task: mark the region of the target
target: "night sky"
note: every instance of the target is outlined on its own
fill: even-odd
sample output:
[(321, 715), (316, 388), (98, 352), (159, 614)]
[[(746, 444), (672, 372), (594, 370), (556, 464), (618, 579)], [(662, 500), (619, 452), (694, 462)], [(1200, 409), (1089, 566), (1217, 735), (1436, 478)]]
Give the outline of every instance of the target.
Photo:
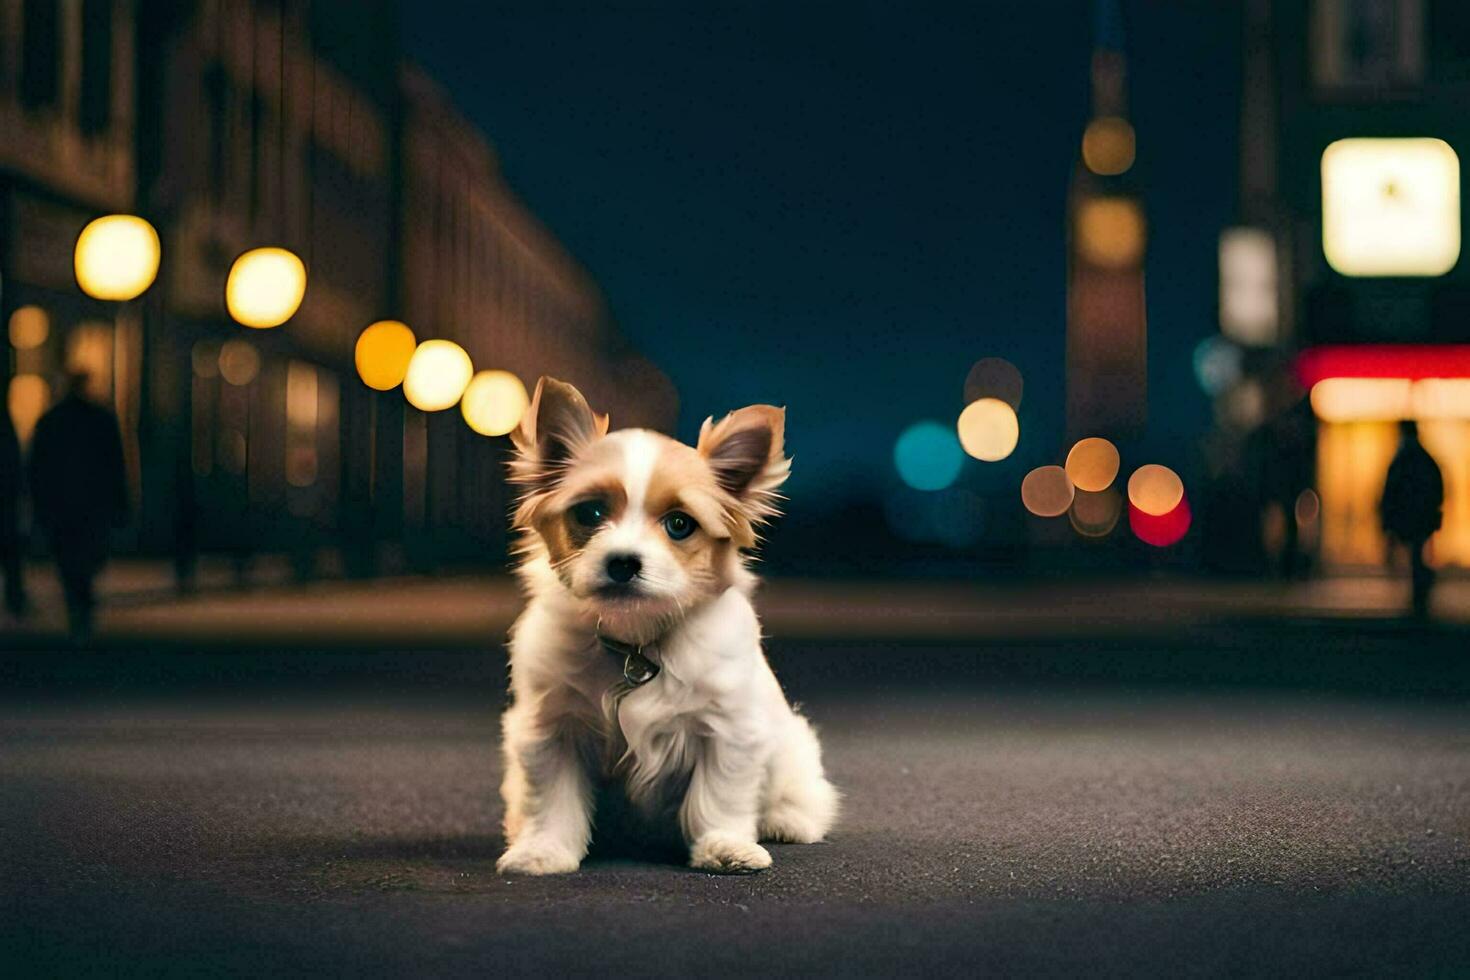
[[(509, 182), (599, 281), (622, 328), (673, 378), (681, 397), (680, 437), (692, 439), (703, 416), (758, 401), (788, 405), (788, 445), (796, 457), (792, 495), (892, 483), (892, 443), (907, 423), (927, 417), (953, 422), (968, 366), (983, 355), (1007, 356), (1025, 375), (1021, 447), (1005, 464), (969, 463), (964, 479), (985, 493), (1016, 486), (1028, 467), (1061, 460), (1063, 414), (1065, 193), (1089, 107), (1088, 64), (1093, 38), (1091, 3), (968, 4), (592, 2), (457, 3), (420, 0), (404, 10), (404, 44), (494, 141)], [(1191, 376), (1190, 352), (1215, 326), (1215, 239), (1235, 210), (1239, 41), (1232, 4), (1155, 2), (1125, 4), (1131, 106), (1151, 231), (1149, 266), (1151, 425), (1142, 449), (1187, 472), (1210, 408)]]

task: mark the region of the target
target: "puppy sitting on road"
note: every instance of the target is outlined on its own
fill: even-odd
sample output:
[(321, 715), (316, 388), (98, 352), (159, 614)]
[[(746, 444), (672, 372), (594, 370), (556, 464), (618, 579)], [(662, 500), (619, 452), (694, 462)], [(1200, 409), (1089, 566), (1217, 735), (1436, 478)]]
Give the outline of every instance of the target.
[(756, 544), (756, 527), (772, 517), (791, 463), (783, 454), (784, 410), (757, 404), (704, 424), (696, 449), (645, 429), (608, 432), (608, 419), (593, 412), (577, 388), (543, 377), (513, 439), (518, 450), (511, 475), (524, 491), (514, 518), (524, 542), (520, 573), (530, 601), (510, 633), (512, 704), (503, 718), (505, 834), (509, 846), (496, 866), (505, 875), (574, 872), (586, 855), (591, 835), (595, 783), (617, 778), (636, 807), (647, 815), (675, 812), (694, 868), (731, 874), (768, 868), (772, 857), (758, 841), (813, 842), (822, 839), (835, 819), (839, 796), (824, 775), (817, 736), (806, 720), (789, 705), (765, 658), (750, 594), (755, 584), (740, 551)]

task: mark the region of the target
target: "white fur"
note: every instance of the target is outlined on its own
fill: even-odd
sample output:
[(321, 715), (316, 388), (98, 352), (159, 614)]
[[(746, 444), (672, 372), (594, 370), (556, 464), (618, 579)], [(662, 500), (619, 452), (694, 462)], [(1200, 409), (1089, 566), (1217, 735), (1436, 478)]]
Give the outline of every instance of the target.
[[(741, 566), (725, 591), (690, 608), (681, 600), (687, 578), (655, 516), (643, 513), (643, 496), (658, 455), (656, 435), (626, 430), (605, 438), (625, 442), (623, 483), (630, 502), (620, 520), (594, 536), (567, 576), (554, 571), (544, 549), (532, 545), (521, 571), (530, 601), (513, 628), (510, 647), (512, 705), (503, 717), (505, 832), (509, 847), (496, 865), (501, 873), (543, 874), (574, 871), (585, 856), (592, 834), (592, 782), (610, 758), (632, 801), (652, 809), (674, 789), (686, 787), (677, 811), (693, 867), (719, 872), (753, 872), (769, 866), (771, 857), (758, 841), (814, 842), (823, 838), (837, 817), (838, 794), (824, 776), (819, 743), (810, 724), (789, 705), (762, 652), (759, 623), (749, 597), (755, 579)], [(608, 553), (633, 550), (642, 558), (651, 596), (613, 612), (588, 597)], [(656, 640), (656, 678), (619, 696), (622, 664), (595, 639), (598, 624), (621, 639)]]

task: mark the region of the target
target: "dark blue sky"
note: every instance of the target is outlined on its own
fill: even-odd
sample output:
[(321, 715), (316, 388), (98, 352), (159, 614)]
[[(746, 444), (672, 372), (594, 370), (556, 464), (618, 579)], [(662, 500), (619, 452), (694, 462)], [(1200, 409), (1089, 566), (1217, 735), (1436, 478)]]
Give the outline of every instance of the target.
[[(888, 481), (893, 440), (914, 419), (956, 417), (967, 367), (983, 355), (1007, 356), (1026, 376), (1021, 446), (1012, 461), (987, 469), (972, 461), (968, 480), (1016, 482), (1029, 465), (1060, 460), (1063, 410), (1065, 192), (1087, 113), (1092, 20), (1090, 2), (937, 4), (608, 2), (544, 0), (474, 4), (422, 0), (404, 9), (405, 44), (491, 137), (511, 184), (601, 283), (624, 330), (671, 375), (681, 394), (680, 436), (690, 439), (702, 417), (758, 400), (789, 406), (789, 443), (798, 460), (792, 490)], [(1187, 467), (1193, 441), (1208, 422), (1208, 406), (1191, 377), (1189, 353), (1215, 327), (1215, 238), (1235, 209), (1239, 28), (1230, 4), (1155, 1), (1125, 5), (1132, 109), (1151, 233), (1148, 275), (1152, 423), (1144, 447), (1160, 460)]]

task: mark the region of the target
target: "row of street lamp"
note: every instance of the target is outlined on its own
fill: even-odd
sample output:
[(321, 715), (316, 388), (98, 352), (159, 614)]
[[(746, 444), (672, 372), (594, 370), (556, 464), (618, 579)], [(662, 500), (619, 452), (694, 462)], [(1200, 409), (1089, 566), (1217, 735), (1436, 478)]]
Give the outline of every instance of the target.
[[(437, 412), (459, 405), (468, 426), (481, 435), (500, 436), (514, 430), (530, 399), (520, 378), (504, 370), (476, 370), (463, 347), (447, 339), (418, 340), (406, 323), (383, 319), (364, 328), (356, 343), (354, 360), (361, 381), (373, 390), (388, 391), (401, 386), (407, 402), (424, 412)], [(74, 253), (75, 281), (86, 294), (98, 300), (127, 302), (143, 294), (155, 282), (162, 257), (158, 232), (148, 221), (136, 215), (114, 214), (93, 219), (79, 234)], [(289, 249), (273, 246), (250, 249), (236, 258), (226, 279), (225, 300), (228, 313), (238, 324), (255, 329), (277, 328), (296, 314), (304, 298), (308, 274), (302, 259)]]

